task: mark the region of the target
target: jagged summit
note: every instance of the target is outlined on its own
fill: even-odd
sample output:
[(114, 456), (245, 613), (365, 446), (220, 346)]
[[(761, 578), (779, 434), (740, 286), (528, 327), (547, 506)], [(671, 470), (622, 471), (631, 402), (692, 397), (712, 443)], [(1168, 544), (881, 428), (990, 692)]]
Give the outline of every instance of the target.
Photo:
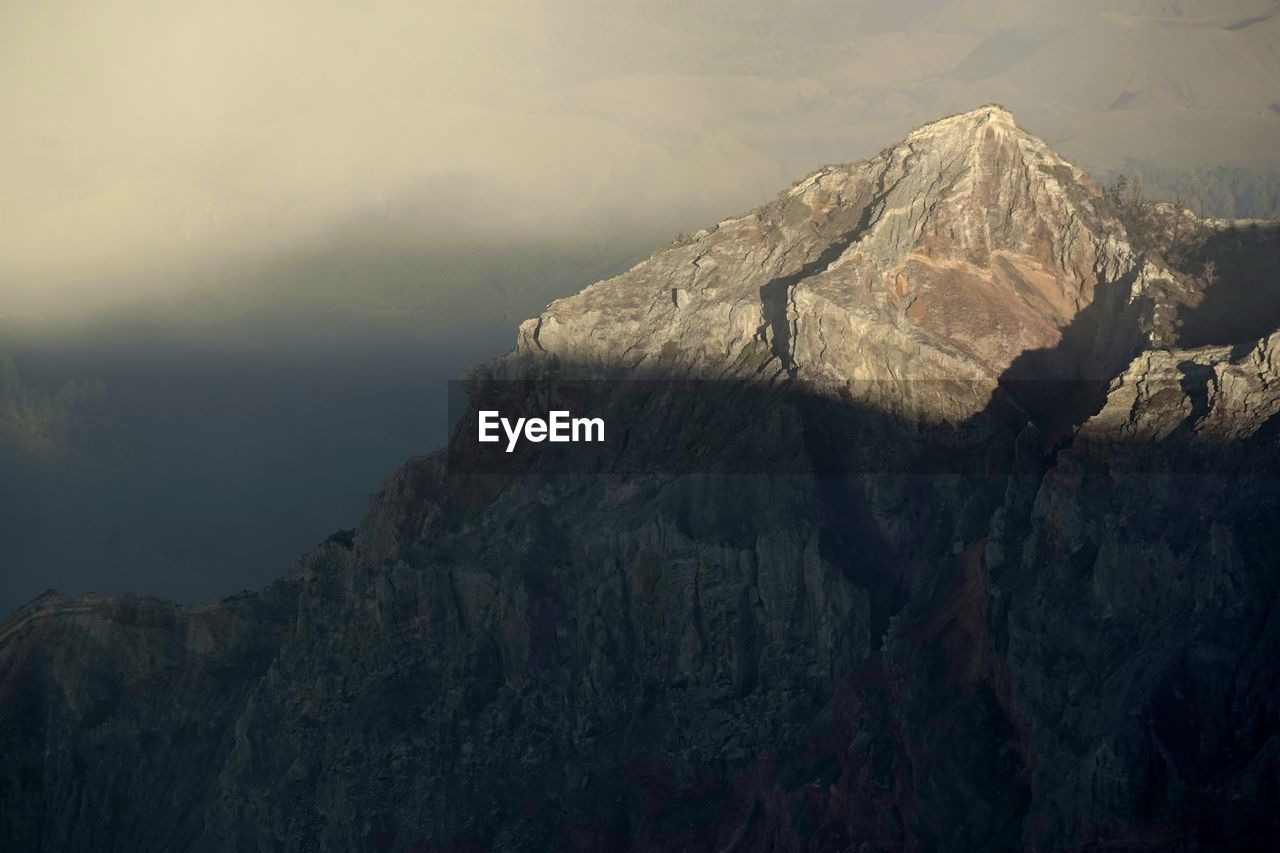
[[(516, 350), (490, 367), (501, 376), (525, 375), (572, 366), (590, 373), (671, 372), (705, 376), (792, 377), (814, 382), (964, 380), (980, 387), (969, 399), (926, 400), (920, 405), (960, 418), (985, 405), (996, 382), (1027, 352), (1062, 347), (1066, 329), (1105, 291), (1115, 291), (1114, 305), (1091, 323), (1115, 324), (1154, 271), (1141, 269), (1095, 184), (996, 105), (925, 124), (873, 159), (817, 170), (768, 204), (656, 253), (626, 273), (554, 303), (520, 328)], [(1049, 375), (1102, 377), (1133, 353), (1136, 331), (1129, 315), (1123, 329), (1097, 327), (1053, 365), (1039, 365)], [(885, 400), (899, 400), (904, 394), (890, 390)]]
[(1001, 104), (992, 102), (965, 112), (945, 116), (922, 124), (908, 134), (907, 140), (926, 134), (946, 133), (956, 128), (970, 129), (990, 124), (994, 124), (1026, 134), (1017, 123), (1011, 111)]
[(1016, 136), (1029, 147), (1037, 149), (1037, 156), (1066, 165), (1047, 144), (1020, 126), (1011, 112), (1001, 105), (992, 103), (969, 111), (948, 116), (925, 123), (912, 130), (901, 142), (889, 147), (884, 153), (904, 147), (941, 151), (952, 149), (963, 157), (980, 156), (987, 150), (977, 143), (989, 127), (999, 134)]

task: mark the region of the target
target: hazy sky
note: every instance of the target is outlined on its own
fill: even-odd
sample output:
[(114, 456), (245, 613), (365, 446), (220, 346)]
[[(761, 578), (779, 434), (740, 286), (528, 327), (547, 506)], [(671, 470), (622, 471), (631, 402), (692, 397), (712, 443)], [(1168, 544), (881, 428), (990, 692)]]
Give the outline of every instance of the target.
[(1129, 155), (1178, 164), (1275, 162), (1280, 140), (1280, 28), (1273, 2), (1170, 0), (1062, 3), (1024, 0), (606, 2), (602, 0), (375, 2), (77, 2), (0, 2), (0, 316), (87, 312), (127, 297), (168, 300), (188, 286), (215, 287), (223, 265), (298, 252), (353, 229), (396, 246), (440, 246), (466, 235), (608, 240), (637, 229), (671, 233), (741, 211), (825, 162), (865, 157), (923, 121), (992, 100), (1008, 103), (1024, 123), (1090, 166), (1103, 167)]

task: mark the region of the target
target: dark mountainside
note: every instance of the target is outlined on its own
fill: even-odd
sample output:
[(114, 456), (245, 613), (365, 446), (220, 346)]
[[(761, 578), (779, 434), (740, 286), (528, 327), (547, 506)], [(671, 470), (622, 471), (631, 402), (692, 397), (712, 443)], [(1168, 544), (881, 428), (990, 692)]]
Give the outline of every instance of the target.
[[(1280, 840), (1280, 588), (1276, 441), (1280, 438), (1280, 337), (1274, 299), (1276, 230), (1264, 224), (1242, 234), (1182, 211), (1113, 198), (994, 106), (927, 125), (870, 161), (821, 169), (765, 206), (665, 248), (624, 274), (557, 302), (521, 326), (516, 348), (469, 378), (477, 395), (510, 379), (717, 379), (705, 401), (621, 394), (596, 401), (608, 422), (641, 423), (589, 474), (559, 474), (553, 453), (527, 457), (519, 474), (468, 472), (460, 433), (449, 450), (409, 461), (372, 500), (356, 529), (335, 534), (264, 591), (194, 608), (151, 599), (44, 596), (14, 613), (0, 630), (0, 850), (1069, 850), (1254, 850)], [(1249, 319), (1231, 318), (1231, 294), (1251, 294)], [(743, 474), (729, 463), (752, 455), (769, 462)], [(674, 466), (671, 447), (698, 461)]]

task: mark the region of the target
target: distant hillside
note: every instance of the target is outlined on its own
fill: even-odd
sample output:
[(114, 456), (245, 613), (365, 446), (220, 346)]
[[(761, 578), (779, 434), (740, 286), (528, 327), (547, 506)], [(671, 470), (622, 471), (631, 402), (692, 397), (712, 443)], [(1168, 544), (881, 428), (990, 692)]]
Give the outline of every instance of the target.
[(105, 384), (100, 381), (68, 381), (52, 394), (42, 393), (26, 386), (11, 356), (0, 352), (0, 424), (24, 437), (46, 441), (59, 445), (81, 446), (86, 443), (95, 419), (106, 399), (107, 391)]
[(1280, 219), (1280, 168), (1257, 169), (1223, 166), (1183, 169), (1164, 167), (1145, 160), (1126, 159), (1122, 167), (1104, 176), (1109, 182), (1122, 174), (1139, 177), (1148, 196), (1157, 200), (1172, 201), (1180, 199), (1202, 216), (1226, 219)]

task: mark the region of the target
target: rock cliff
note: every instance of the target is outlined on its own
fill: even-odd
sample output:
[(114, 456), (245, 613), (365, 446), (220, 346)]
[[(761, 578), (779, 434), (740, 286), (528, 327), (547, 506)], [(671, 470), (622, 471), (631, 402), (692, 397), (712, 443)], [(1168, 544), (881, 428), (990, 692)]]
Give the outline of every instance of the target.
[[(1280, 578), (1275, 531), (1280, 338), (1185, 350), (1163, 335), (1186, 277), (1155, 254), (1140, 254), (1092, 181), (994, 106), (929, 124), (870, 161), (818, 170), (767, 205), (666, 248), (628, 272), (554, 304), (520, 327), (515, 349), (472, 376), (473, 389), (507, 379), (675, 377), (717, 381), (714, 397), (681, 410), (679, 430), (627, 444), (615, 468), (566, 476), (533, 459), (519, 475), (475, 475), (449, 468), (446, 452), (410, 461), (375, 495), (357, 529), (334, 535), (267, 590), (197, 609), (138, 599), (37, 599), (0, 628), (0, 847), (37, 850), (442, 850), (1251, 849), (1280, 837)], [(778, 457), (769, 471), (676, 470), (656, 464), (670, 442), (707, 441), (728, 420), (738, 440)], [(940, 438), (921, 423), (980, 434), (999, 462), (975, 468), (905, 464)]]

